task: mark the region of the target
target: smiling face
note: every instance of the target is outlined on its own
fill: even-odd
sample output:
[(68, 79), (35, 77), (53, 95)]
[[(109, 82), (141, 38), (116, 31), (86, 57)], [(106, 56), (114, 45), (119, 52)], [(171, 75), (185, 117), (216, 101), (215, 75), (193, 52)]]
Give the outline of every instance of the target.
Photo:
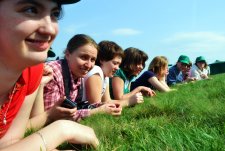
[(52, 1), (48, 0), (35, 0), (31, 1), (25, 0), (4, 0), (0, 2), (0, 20), (1, 24), (0, 29), (0, 61), (4, 63), (5, 61), (10, 66), (17, 66), (17, 68), (24, 68), (28, 66), (34, 65), (45, 61), (47, 57), (47, 51), (55, 38), (58, 32), (58, 25), (57, 20), (60, 13), (60, 9), (56, 3)]
[(121, 64), (122, 58), (123, 57), (117, 56), (115, 57), (111, 60), (107, 61), (101, 61), (101, 67), (103, 71), (105, 77), (113, 77), (113, 76), (118, 69), (119, 69), (119, 65)]
[(142, 63), (140, 63), (138, 64), (133, 66), (133, 70), (132, 75), (134, 76), (138, 76), (141, 72), (143, 69), (144, 68)]
[(90, 44), (86, 44), (86, 45), (80, 47), (75, 51), (74, 51), (71, 53), (67, 51), (66, 52), (66, 58), (68, 62), (68, 64), (72, 73), (74, 77), (74, 79), (81, 78), (83, 78), (93, 67), (95, 63), (95, 61), (97, 57), (97, 51), (96, 47)]

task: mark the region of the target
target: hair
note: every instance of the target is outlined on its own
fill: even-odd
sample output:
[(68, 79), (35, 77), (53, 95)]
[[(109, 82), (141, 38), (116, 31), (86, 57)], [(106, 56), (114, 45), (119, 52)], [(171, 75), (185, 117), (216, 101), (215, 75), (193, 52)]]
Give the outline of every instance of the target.
[(124, 57), (120, 66), (121, 69), (125, 72), (126, 76), (130, 77), (131, 75), (132, 77), (132, 73), (134, 69), (135, 69), (138, 64), (142, 64), (143, 68), (145, 67), (145, 63), (148, 59), (148, 55), (146, 53), (139, 49), (131, 47), (130, 47), (124, 50)]
[[(205, 65), (204, 68), (207, 69), (208, 65), (206, 61), (204, 61)], [(198, 68), (197, 63), (199, 62), (195, 62), (195, 64)]]
[(164, 56), (158, 56), (154, 58), (153, 59), (149, 65), (148, 69), (150, 72), (150, 70), (155, 73), (157, 74), (161, 74), (161, 72), (164, 68), (168, 66), (168, 59)]
[(98, 46), (96, 42), (89, 36), (84, 34), (78, 34), (74, 36), (73, 36), (69, 41), (67, 45), (67, 47), (65, 51), (65, 52), (68, 51), (70, 53), (72, 53), (77, 50), (77, 48), (81, 47), (85, 45), (89, 44), (93, 45), (98, 51)]
[(99, 47), (99, 51), (96, 62), (96, 65), (100, 66), (101, 65), (100, 61), (107, 61), (111, 60), (116, 57), (118, 56), (122, 58), (123, 58), (124, 52), (123, 54), (123, 49), (116, 43), (112, 41), (108, 41), (104, 40), (106, 41), (101, 41), (98, 45)]

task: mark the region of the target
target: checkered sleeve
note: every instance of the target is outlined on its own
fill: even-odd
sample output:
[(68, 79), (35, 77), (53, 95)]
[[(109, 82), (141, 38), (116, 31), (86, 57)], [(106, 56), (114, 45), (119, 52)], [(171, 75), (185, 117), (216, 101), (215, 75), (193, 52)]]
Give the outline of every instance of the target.
[(90, 116), (90, 110), (92, 109), (80, 109), (82, 110), (77, 110), (76, 114), (73, 116), (74, 121), (80, 121), (80, 120), (85, 118), (89, 116)]
[(49, 83), (48, 82), (44, 88), (44, 98), (45, 110), (47, 110), (49, 109), (55, 105), (57, 101), (64, 96), (64, 90), (62, 74), (61, 67), (59, 61), (51, 61), (53, 62), (49, 62), (45, 64), (48, 65), (53, 69), (53, 78)]

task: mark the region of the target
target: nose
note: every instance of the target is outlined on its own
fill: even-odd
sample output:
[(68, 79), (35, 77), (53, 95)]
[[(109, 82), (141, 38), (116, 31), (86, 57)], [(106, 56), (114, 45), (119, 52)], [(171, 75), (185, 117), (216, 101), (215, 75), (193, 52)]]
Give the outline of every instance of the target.
[(119, 69), (119, 65), (116, 65), (115, 68), (117, 71)]
[(39, 29), (39, 31), (41, 34), (48, 35), (54, 37), (57, 35), (58, 31), (58, 23), (54, 21), (53, 22), (50, 16), (45, 16), (41, 21)]
[(92, 60), (87, 60), (85, 64), (86, 67), (88, 68), (92, 68), (93, 67), (95, 62), (91, 61)]
[(143, 65), (141, 64), (140, 64), (136, 67), (138, 67), (138, 69), (142, 70), (143, 69)]

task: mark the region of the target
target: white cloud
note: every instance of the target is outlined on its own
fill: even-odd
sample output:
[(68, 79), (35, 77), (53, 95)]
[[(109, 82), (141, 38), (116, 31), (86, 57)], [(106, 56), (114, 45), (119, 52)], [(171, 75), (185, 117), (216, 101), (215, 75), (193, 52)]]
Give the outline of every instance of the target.
[(217, 52), (217, 51), (219, 52), (225, 49), (225, 35), (217, 33), (211, 32), (188, 32), (184, 33), (177, 33), (168, 38), (164, 40), (164, 43), (169, 45), (176, 46), (180, 49), (181, 48), (191, 51), (196, 52)]
[(87, 26), (83, 24), (81, 25), (77, 25), (69, 24), (71, 25), (64, 26), (62, 29), (63, 33), (70, 34), (74, 34), (81, 28), (85, 27)]
[(121, 28), (113, 30), (112, 34), (113, 33), (115, 35), (129, 36), (133, 35), (137, 35), (141, 33), (140, 31), (134, 29), (128, 28)]
[(170, 52), (168, 56), (170, 61), (173, 62), (171, 63), (176, 62), (177, 57), (182, 54), (188, 55), (194, 63), (195, 58), (198, 56), (203, 55), (208, 61), (210, 63), (214, 62), (216, 60), (223, 60), (225, 59), (223, 54), (225, 50), (225, 35), (220, 33), (212, 32), (184, 32), (182, 33), (177, 33), (163, 40), (161, 46), (162, 47), (169, 52)]

